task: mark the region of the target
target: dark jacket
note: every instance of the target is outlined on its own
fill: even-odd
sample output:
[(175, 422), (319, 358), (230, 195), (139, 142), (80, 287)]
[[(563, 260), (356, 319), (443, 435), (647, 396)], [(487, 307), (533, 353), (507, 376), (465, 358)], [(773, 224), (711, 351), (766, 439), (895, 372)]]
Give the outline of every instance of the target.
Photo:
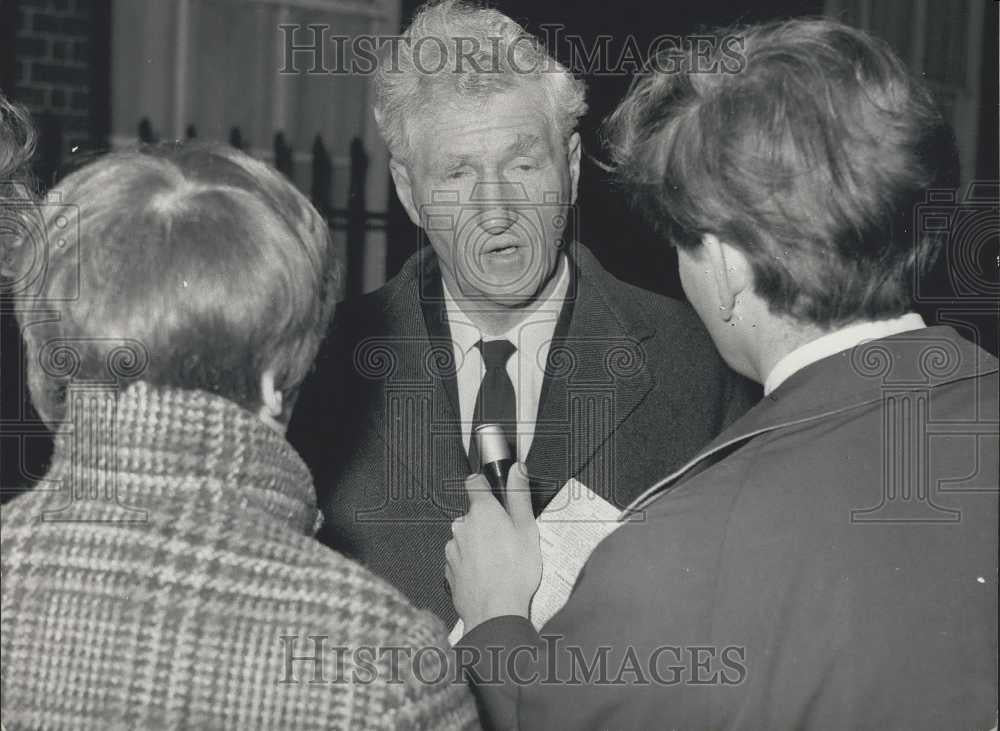
[[(478, 688), (499, 727), (518, 719), (522, 728), (959, 729), (993, 728), (997, 706), (998, 360), (944, 327), (932, 327), (871, 342), (819, 361), (796, 373), (721, 435), (680, 479), (641, 506), (640, 520), (624, 523), (594, 550), (566, 606), (543, 627), (546, 643), (525, 619), (500, 616), (473, 629), (459, 645), (484, 654), (488, 646), (538, 648), (538, 664), (525, 649), (508, 684)], [(585, 678), (574, 653), (590, 667), (605, 646), (605, 682)], [(550, 683), (531, 682), (531, 670)]]
[[(431, 608), (449, 624), (457, 619), (444, 578), (444, 545), (450, 537), (450, 522), (468, 510), (463, 479), (473, 471), (462, 443), (452, 345), (445, 316), (439, 267), (429, 247), (412, 257), (397, 276), (377, 292), (339, 308), (333, 329), (299, 398), (289, 437), (313, 470), (326, 525), (320, 540), (353, 556), (400, 588), (419, 606)], [(752, 404), (760, 391), (723, 365), (701, 323), (687, 305), (622, 283), (606, 272), (588, 250), (576, 244), (570, 250), (571, 280), (548, 359), (533, 443), (527, 460), (537, 512), (572, 475), (620, 507), (624, 506), (657, 478), (681, 465)]]

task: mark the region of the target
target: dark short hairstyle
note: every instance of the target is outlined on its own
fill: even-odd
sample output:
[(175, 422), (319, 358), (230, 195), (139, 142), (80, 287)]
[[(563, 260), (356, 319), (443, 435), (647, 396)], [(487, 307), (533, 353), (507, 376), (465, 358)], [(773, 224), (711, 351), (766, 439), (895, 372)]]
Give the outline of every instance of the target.
[[(156, 385), (209, 391), (255, 411), (261, 405), (260, 378), (267, 369), (274, 369), (276, 389), (293, 394), (309, 369), (332, 313), (339, 276), (326, 222), (292, 184), (272, 168), (230, 147), (200, 144), (172, 144), (109, 154), (69, 175), (39, 207), (43, 234), (38, 241), (21, 242), (21, 258), (37, 260), (40, 246), (47, 261), (34, 283), (26, 283), (15, 303), (28, 351), (28, 373), (33, 402), (50, 425), (65, 417), (65, 389), (70, 381), (125, 382), (140, 380)], [(55, 310), (58, 318), (36, 318), (39, 306)]]
[(801, 19), (717, 32), (714, 56), (698, 68), (676, 69), (676, 59), (654, 59), (607, 122), (605, 128), (614, 162), (626, 190), (661, 234), (677, 246), (693, 250), (709, 232), (744, 251), (752, 265), (755, 290), (775, 313), (823, 327), (834, 327), (853, 320), (891, 317), (911, 309), (914, 277), (934, 260), (942, 244), (940, 237), (914, 235), (914, 212), (929, 188), (957, 185), (958, 166), (954, 138), (925, 86), (912, 76), (885, 42), (831, 19)]

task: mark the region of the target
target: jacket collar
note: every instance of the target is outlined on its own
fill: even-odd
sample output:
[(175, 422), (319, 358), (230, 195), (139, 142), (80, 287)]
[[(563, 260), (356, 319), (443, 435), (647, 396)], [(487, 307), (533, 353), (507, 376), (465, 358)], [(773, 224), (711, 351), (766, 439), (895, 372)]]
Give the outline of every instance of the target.
[[(67, 393), (67, 418), (57, 431), (53, 463), (48, 478), (68, 482), (72, 499), (89, 489), (110, 491), (118, 508), (134, 520), (144, 520), (147, 510), (165, 502), (183, 501), (203, 514), (222, 520), (233, 511), (261, 510), (303, 534), (313, 534), (319, 519), (312, 480), (308, 468), (286, 440), (252, 413), (221, 397), (201, 391), (151, 386), (144, 382), (135, 382), (119, 395), (112, 389), (81, 384), (71, 386)], [(69, 510), (63, 517), (73, 520)]]
[(813, 418), (835, 411), (852, 408), (877, 401), (892, 392), (932, 389), (950, 383), (997, 371), (997, 359), (963, 338), (950, 326), (932, 326), (866, 342), (813, 363), (793, 374), (745, 416), (720, 435), (720, 439), (743, 430), (760, 429)]
[(901, 333), (925, 328), (926, 324), (920, 314), (913, 311), (897, 317), (885, 319), (860, 321), (834, 330), (811, 340), (795, 348), (781, 358), (774, 364), (763, 383), (765, 396), (769, 395), (789, 377), (797, 371), (812, 363), (852, 348), (867, 341), (886, 338)]

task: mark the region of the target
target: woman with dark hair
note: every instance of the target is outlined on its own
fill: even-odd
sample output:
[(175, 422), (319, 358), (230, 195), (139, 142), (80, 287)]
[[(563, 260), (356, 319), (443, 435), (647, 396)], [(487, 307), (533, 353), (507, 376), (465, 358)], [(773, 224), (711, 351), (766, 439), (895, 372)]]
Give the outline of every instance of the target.
[(283, 437), (297, 389), (310, 366), (330, 317), (340, 276), (324, 221), (301, 194), (275, 170), (230, 147), (197, 145), (160, 147), (108, 155), (67, 177), (40, 209), (39, 224), (13, 251), (17, 314), (28, 352), (28, 383), (38, 411), (57, 435), (54, 460), (40, 484), (2, 509), (3, 616), (2, 625), (4, 722), (12, 727), (195, 728), (463, 727), (477, 722), (466, 687), (453, 681), (443, 626), (363, 568), (312, 540), (319, 518), (309, 470)]

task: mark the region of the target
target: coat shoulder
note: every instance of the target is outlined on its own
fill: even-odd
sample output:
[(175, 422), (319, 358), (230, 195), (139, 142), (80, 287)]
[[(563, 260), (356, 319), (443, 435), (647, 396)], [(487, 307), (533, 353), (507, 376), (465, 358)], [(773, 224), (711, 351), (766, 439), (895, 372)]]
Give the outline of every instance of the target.
[(412, 310), (418, 307), (421, 278), (434, 275), (436, 271), (432, 252), (422, 249), (408, 259), (402, 266), (398, 272), (380, 287), (368, 293), (350, 298), (338, 304), (334, 319), (334, 325), (349, 324), (371, 329), (370, 319), (378, 317), (385, 318), (387, 313), (403, 310)]
[[(704, 326), (691, 306), (686, 302), (624, 282), (605, 270), (592, 255), (587, 254), (588, 263), (583, 265), (597, 284), (610, 305), (629, 328), (652, 330), (658, 336), (650, 342), (656, 347), (686, 354), (692, 359), (705, 360), (722, 365), (721, 360)], [(679, 343), (684, 343), (682, 348), (675, 347)]]
[(647, 322), (659, 331), (682, 337), (693, 337), (698, 344), (712, 346), (711, 341), (703, 325), (692, 307), (686, 302), (641, 288), (615, 279), (625, 301), (633, 303), (637, 310), (645, 317)]

